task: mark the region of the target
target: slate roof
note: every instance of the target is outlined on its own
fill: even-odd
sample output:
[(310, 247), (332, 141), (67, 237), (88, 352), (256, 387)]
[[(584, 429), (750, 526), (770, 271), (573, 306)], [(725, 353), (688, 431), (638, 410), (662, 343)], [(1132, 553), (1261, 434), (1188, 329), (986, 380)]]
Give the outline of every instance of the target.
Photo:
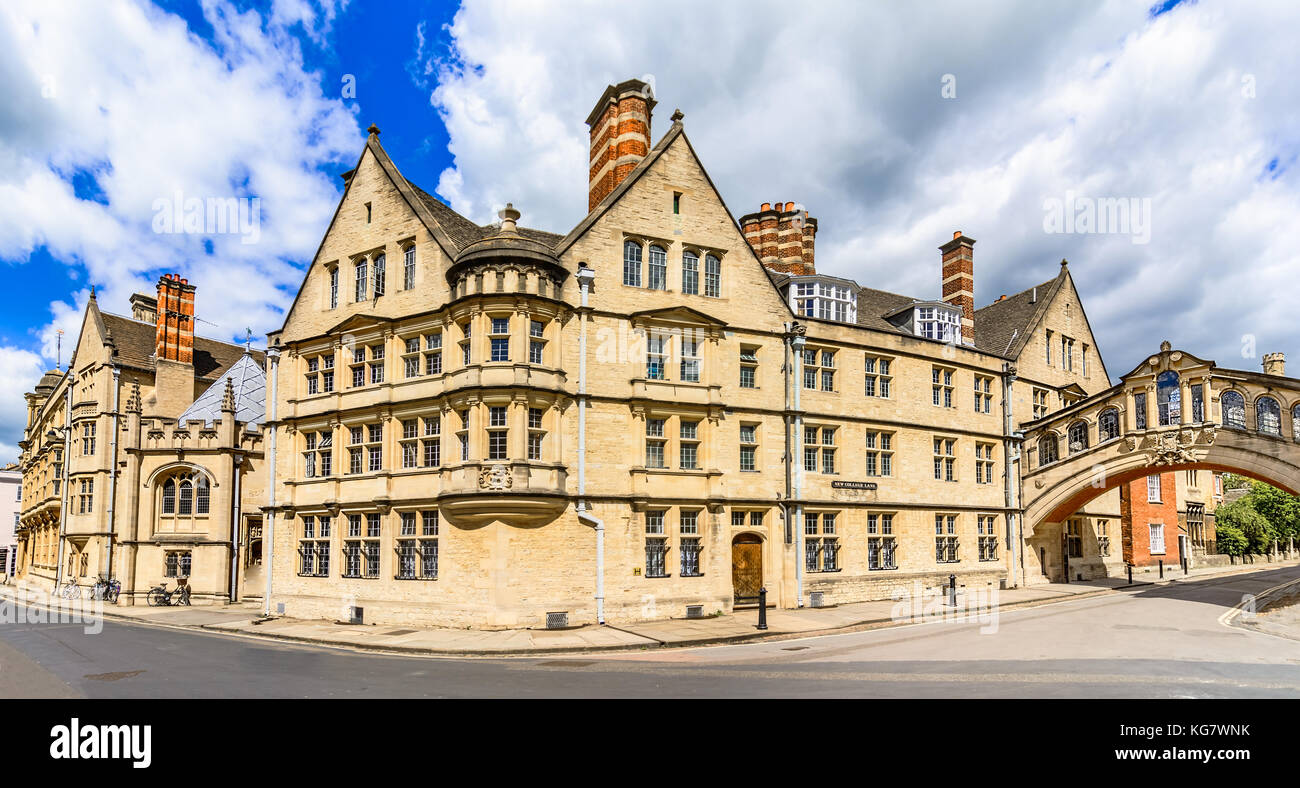
[[(156, 325), (101, 311), (100, 315), (106, 330), (110, 331), (121, 363), (145, 369), (154, 369), (153, 355), (156, 348)], [(242, 346), (196, 336), (194, 340), (193, 361), (196, 380), (215, 380), (221, 373), (240, 359), (246, 349)], [(263, 354), (255, 351), (252, 356), (260, 364), (263, 360)]]
[(250, 424), (260, 424), (265, 420), (266, 406), (266, 377), (261, 362), (255, 360), (251, 353), (245, 353), (179, 416), (178, 422), (182, 424), (188, 420), (201, 419), (209, 426), (222, 416), (222, 404), (228, 379), (230, 381), (236, 408), (236, 420)]
[[(491, 224), (482, 226), (477, 225), (408, 180), (408, 184), (433, 215), (435, 219), (450, 239), (457, 247), (452, 253), (458, 253), (471, 244), (497, 232), (499, 227)], [(565, 237), (555, 233), (523, 227), (519, 227), (518, 232), (521, 236), (541, 243), (553, 249)]]
[(976, 310), (975, 317), (975, 342), (978, 349), (1004, 357), (1014, 357), (1019, 355), (1041, 310), (1045, 309), (1064, 279), (1064, 271), (1058, 277)]

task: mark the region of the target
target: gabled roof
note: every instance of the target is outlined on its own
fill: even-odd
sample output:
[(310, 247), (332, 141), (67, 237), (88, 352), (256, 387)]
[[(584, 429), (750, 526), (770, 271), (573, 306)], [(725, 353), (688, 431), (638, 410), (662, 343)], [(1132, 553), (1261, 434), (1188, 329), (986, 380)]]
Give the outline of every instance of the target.
[(668, 307), (651, 309), (634, 312), (628, 316), (633, 321), (647, 319), (691, 323), (701, 323), (725, 328), (726, 323), (706, 313), (688, 306), (680, 305)]
[(976, 310), (975, 315), (975, 344), (978, 349), (1001, 356), (1013, 358), (1018, 356), (1035, 326), (1066, 279), (1067, 271), (1063, 268), (1056, 278)]
[(260, 424), (265, 420), (266, 406), (266, 377), (261, 363), (256, 360), (250, 352), (246, 352), (237, 361), (196, 399), (178, 418), (178, 422), (201, 419), (209, 426), (222, 416), (222, 406), (228, 381), (234, 398), (236, 420), (250, 424)]
[[(156, 346), (156, 325), (105, 312), (97, 312), (105, 330), (110, 332), (116, 349), (119, 362), (126, 365), (144, 369), (153, 369)], [(243, 346), (195, 336), (193, 350), (193, 362), (196, 379), (201, 381), (215, 379), (238, 360), (246, 352)], [(259, 364), (262, 359), (261, 352), (254, 352), (254, 358)]]

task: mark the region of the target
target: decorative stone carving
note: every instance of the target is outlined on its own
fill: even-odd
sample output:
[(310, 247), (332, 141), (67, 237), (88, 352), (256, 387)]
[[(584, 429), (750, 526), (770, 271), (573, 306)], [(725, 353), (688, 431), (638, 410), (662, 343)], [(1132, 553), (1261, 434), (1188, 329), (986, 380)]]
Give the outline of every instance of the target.
[(500, 463), (484, 468), (480, 471), (478, 484), (480, 489), (493, 490), (510, 490), (513, 485), (513, 478), (507, 466)]
[(1158, 466), (1163, 465), (1170, 465), (1196, 462), (1195, 458), (1191, 451), (1185, 447), (1189, 441), (1183, 441), (1182, 436), (1182, 431), (1170, 431), (1160, 435), (1158, 443), (1151, 452), (1149, 464)]

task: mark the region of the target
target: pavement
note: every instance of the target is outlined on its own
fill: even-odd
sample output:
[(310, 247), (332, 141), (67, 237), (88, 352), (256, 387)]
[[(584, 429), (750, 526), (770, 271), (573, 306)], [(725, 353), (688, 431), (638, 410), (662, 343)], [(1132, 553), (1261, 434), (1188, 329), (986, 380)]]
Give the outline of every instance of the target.
[[(1055, 583), (1001, 590), (960, 592), (955, 609), (939, 599), (887, 600), (791, 610), (768, 608), (766, 630), (757, 630), (757, 609), (697, 619), (673, 619), (614, 625), (590, 625), (560, 630), (531, 629), (481, 630), (406, 627), (393, 625), (358, 625), (283, 617), (261, 618), (260, 605), (244, 604), (194, 607), (102, 606), (102, 618), (170, 628), (392, 654), (471, 657), (533, 656), (551, 654), (632, 651), (781, 640), (886, 628), (937, 620), (978, 622), (1007, 609), (1032, 607), (1150, 587), (1300, 566), (1300, 561), (1288, 560), (1192, 570), (1185, 575), (1179, 570), (1167, 570), (1163, 581), (1151, 573), (1136, 575), (1132, 585), (1124, 578), (1109, 578), (1065, 584)], [(81, 610), (98, 610), (98, 603), (48, 599), (48, 584), (25, 586), (20, 582), (0, 587), (0, 598), (64, 615)]]

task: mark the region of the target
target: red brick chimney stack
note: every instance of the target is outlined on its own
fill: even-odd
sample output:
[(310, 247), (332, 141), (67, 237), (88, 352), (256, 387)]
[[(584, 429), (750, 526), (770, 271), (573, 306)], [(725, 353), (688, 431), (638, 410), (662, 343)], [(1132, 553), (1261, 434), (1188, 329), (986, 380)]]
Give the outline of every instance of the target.
[(758, 212), (742, 216), (739, 221), (746, 240), (765, 267), (778, 272), (796, 275), (810, 275), (815, 273), (814, 252), (817, 221), (792, 202), (762, 203)]
[(176, 274), (166, 274), (159, 279), (157, 293), (157, 305), (156, 358), (191, 364), (193, 360), (194, 330), (194, 303), (195, 287)]
[(941, 277), (942, 289), (942, 300), (946, 303), (962, 308), (962, 318), (961, 323), (963, 344), (973, 345), (975, 334), (974, 315), (975, 311), (974, 300), (973, 249), (975, 241), (958, 230), (953, 233), (953, 239), (940, 247), (942, 271)]
[(610, 85), (596, 103), (586, 122), (590, 129), (589, 190), (589, 213), (626, 178), (649, 152), (652, 111), (656, 103), (650, 84), (638, 79), (631, 79), (617, 85)]

